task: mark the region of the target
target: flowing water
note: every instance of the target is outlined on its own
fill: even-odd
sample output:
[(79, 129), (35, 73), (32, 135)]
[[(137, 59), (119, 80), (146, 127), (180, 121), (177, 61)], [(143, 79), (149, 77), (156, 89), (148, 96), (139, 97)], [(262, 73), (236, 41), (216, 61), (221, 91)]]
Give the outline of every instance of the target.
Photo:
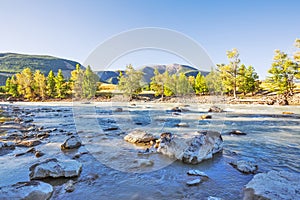
[[(80, 178), (76, 179), (75, 191), (71, 193), (65, 193), (61, 185), (66, 180), (48, 180), (56, 188), (52, 198), (57, 199), (195, 199), (205, 199), (209, 196), (214, 196), (226, 199), (243, 199), (243, 187), (252, 179), (253, 175), (244, 175), (228, 164), (232, 160), (242, 159), (255, 161), (259, 168), (258, 172), (265, 172), (271, 170), (285, 170), (300, 175), (300, 107), (296, 106), (283, 107), (255, 105), (219, 105), (227, 111), (220, 113), (210, 113), (213, 119), (199, 120), (200, 115), (206, 114), (210, 105), (189, 105), (185, 111), (176, 115), (169, 110), (177, 104), (143, 104), (131, 105), (124, 103), (98, 103), (94, 104), (77, 104), (71, 107), (59, 105), (45, 107), (53, 109), (53, 112), (42, 112), (39, 105), (19, 105), (24, 108), (35, 112), (34, 123), (38, 125), (42, 125), (46, 128), (59, 128), (54, 131), (46, 143), (40, 145), (39, 149), (47, 154), (39, 159), (29, 155), (14, 158), (12, 153), (0, 157), (0, 186), (28, 180), (28, 169), (31, 164), (45, 159), (55, 157), (61, 159), (69, 159), (73, 157), (77, 150), (61, 153), (60, 144), (68, 137), (60, 131), (73, 132), (77, 131), (84, 145), (77, 151), (82, 152), (89, 151), (89, 154), (85, 154), (76, 160), (84, 164)], [(197, 165), (188, 165), (158, 154), (143, 154), (137, 153), (146, 148), (142, 146), (135, 146), (124, 141), (123, 137), (130, 131), (136, 127), (159, 136), (160, 133), (168, 131), (176, 135), (185, 134), (193, 134), (198, 130), (216, 130), (221, 132), (224, 142), (224, 148), (223, 153), (214, 154), (213, 159), (207, 160)], [(186, 182), (195, 178), (187, 175), (187, 171), (191, 169), (197, 169), (208, 174), (209, 179), (196, 186), (191, 187), (187, 186)], [(147, 159), (153, 161), (153, 166), (139, 166), (135, 161), (140, 159)], [(226, 133), (236, 129), (248, 134), (244, 136), (231, 136)], [(177, 123), (187, 123), (190, 127), (177, 127)], [(295, 113), (290, 115), (283, 115), (282, 111), (289, 111)], [(122, 108), (123, 112), (117, 112), (115, 108)]]

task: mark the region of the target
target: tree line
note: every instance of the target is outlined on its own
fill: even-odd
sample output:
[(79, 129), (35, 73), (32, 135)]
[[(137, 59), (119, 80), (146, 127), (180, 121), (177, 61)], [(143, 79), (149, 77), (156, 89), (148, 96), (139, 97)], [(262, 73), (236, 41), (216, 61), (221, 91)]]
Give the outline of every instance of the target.
[[(156, 69), (149, 85), (145, 84), (142, 80), (143, 76), (142, 72), (134, 69), (132, 65), (127, 66), (124, 74), (120, 73), (118, 87), (122, 91), (131, 98), (140, 93), (143, 88), (147, 88), (155, 92), (155, 96), (179, 96), (193, 93), (201, 95), (214, 94), (227, 94), (236, 97), (238, 92), (244, 95), (248, 93), (253, 94), (261, 90), (261, 82), (253, 66), (246, 66), (241, 63), (238, 49), (235, 48), (226, 52), (228, 60), (228, 64), (218, 64), (215, 70), (213, 67), (211, 71), (206, 77), (199, 72), (196, 77), (192, 76), (187, 76), (183, 73), (170, 75), (167, 70), (163, 73), (161, 73)], [(297, 49), (292, 58), (285, 53), (279, 50), (275, 50), (272, 65), (268, 72), (268, 76), (266, 82), (269, 86), (268, 91), (276, 93), (286, 99), (294, 93), (295, 84), (294, 79), (299, 78), (300, 80), (300, 39), (296, 39), (294, 45)]]
[(5, 90), (7, 95), (18, 98), (22, 98), (30, 100), (44, 100), (50, 98), (55, 98), (62, 99), (70, 97), (81, 98), (91, 98), (95, 96), (96, 91), (97, 87), (97, 83), (99, 80), (98, 76), (91, 70), (89, 65), (85, 70), (81, 69), (79, 64), (77, 64), (76, 69), (71, 72), (71, 77), (67, 80), (64, 76), (60, 68), (55, 76), (54, 72), (51, 70), (46, 77), (40, 70), (36, 70), (33, 72), (30, 68), (26, 68), (22, 71), (14, 75), (6, 80)]

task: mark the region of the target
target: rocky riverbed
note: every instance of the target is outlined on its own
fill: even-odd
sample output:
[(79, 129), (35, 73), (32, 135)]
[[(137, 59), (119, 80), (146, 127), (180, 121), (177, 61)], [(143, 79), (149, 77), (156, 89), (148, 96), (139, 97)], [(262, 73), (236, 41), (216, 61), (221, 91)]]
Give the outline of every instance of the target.
[[(278, 178), (277, 189), (286, 185), (291, 176), (298, 176), (300, 172), (299, 162), (300, 138), (300, 114), (299, 107), (283, 107), (220, 105), (219, 112), (208, 112), (212, 105), (188, 105), (176, 103), (168, 104), (120, 103), (115, 102), (83, 104), (84, 103), (73, 103), (45, 104), (41, 103), (25, 104), (1, 104), (0, 133), (0, 199), (26, 197), (30, 199), (135, 199), (210, 199), (214, 197), (222, 199), (248, 199), (261, 197), (270, 198), (263, 193), (267, 190), (273, 194), (272, 199), (277, 196), (269, 189), (256, 187), (264, 180), (269, 181), (268, 172), (272, 170), (285, 175)], [(289, 194), (282, 197), (293, 199), (299, 196), (299, 187), (289, 187)], [(263, 178), (255, 177), (261, 174), (266, 174)], [(130, 135), (133, 131), (141, 131), (134, 134)]]

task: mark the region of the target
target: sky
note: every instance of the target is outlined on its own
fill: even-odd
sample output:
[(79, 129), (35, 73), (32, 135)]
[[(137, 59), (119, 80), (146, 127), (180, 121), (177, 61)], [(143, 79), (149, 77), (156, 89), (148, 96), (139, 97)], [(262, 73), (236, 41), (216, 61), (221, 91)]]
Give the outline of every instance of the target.
[[(254, 67), (263, 80), (267, 75), (267, 71), (270, 67), (275, 49), (279, 49), (291, 55), (296, 50), (293, 46), (294, 40), (300, 37), (300, 1), (294, 0), (271, 0), (190, 0), (84, 0), (0, 0), (0, 17), (1, 21), (0, 52), (13, 52), (17, 53), (50, 55), (73, 60), (84, 63), (89, 55), (101, 44), (116, 35), (134, 29), (146, 27), (157, 27), (176, 31), (187, 36), (202, 46), (215, 64), (222, 63), (228, 63), (226, 56), (226, 51), (235, 48), (239, 49), (241, 62)], [(166, 52), (145, 50), (144, 52), (134, 52), (122, 56), (112, 64), (111, 68), (121, 68), (131, 63), (135, 66), (150, 64), (168, 64), (173, 63), (188, 64), (184, 59)]]

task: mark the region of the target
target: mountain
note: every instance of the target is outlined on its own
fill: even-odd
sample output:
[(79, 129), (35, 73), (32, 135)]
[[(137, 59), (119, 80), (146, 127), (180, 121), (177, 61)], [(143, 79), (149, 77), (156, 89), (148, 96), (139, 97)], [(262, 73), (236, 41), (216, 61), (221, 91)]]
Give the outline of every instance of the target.
[(61, 69), (65, 77), (70, 77), (70, 72), (75, 69), (76, 65), (76, 64), (80, 64), (78, 62), (51, 56), (43, 55), (32, 55), (12, 53), (0, 53), (0, 81), (1, 85), (3, 85), (3, 81), (5, 81), (7, 77), (12, 75), (13, 74), (20, 72), (25, 68), (28, 67), (32, 69), (33, 71), (35, 70), (39, 70), (43, 73), (47, 75), (51, 69), (52, 71), (56, 73), (59, 69)]
[[(160, 73), (164, 73), (167, 69), (170, 75), (176, 74), (183, 73), (187, 76), (192, 76), (196, 77), (199, 72), (201, 72), (205, 77), (209, 72), (199, 70), (193, 67), (186, 65), (175, 64), (171, 64), (169, 65), (160, 65), (144, 66), (138, 69), (140, 70), (144, 73), (144, 77), (143, 78), (144, 82), (149, 83), (151, 82), (151, 79), (154, 75), (154, 70), (157, 69)], [(97, 73), (100, 78), (100, 81), (106, 83), (117, 84), (118, 82), (117, 76), (118, 77), (120, 72), (116, 71), (98, 71)], [(121, 72), (124, 74), (124, 71)]]

